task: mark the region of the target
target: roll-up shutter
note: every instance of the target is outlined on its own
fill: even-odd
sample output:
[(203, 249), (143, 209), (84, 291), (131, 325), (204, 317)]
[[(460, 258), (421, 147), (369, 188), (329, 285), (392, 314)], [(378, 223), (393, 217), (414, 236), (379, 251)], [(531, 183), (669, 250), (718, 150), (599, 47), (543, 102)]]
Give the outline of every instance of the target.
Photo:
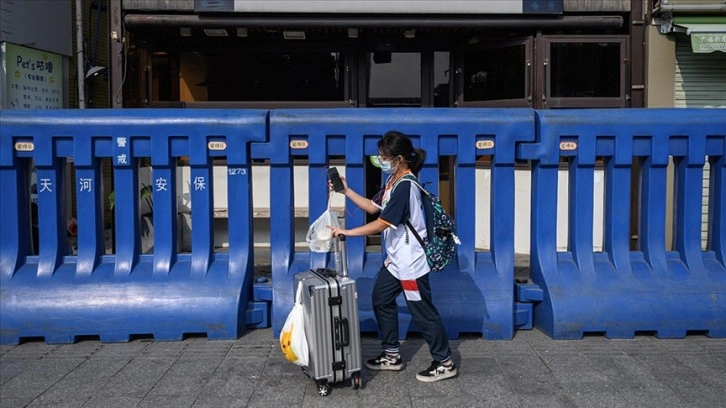
[(675, 107), (687, 107), (691, 108), (714, 107), (726, 108), (726, 53), (721, 52), (703, 53), (693, 53), (689, 37), (679, 35), (676, 48)]
[[(703, 53), (693, 53), (689, 36), (678, 36), (676, 50), (675, 107), (701, 108), (705, 107), (726, 109), (726, 53), (721, 52)], [(704, 168), (703, 190), (702, 230), (702, 248), (706, 249), (706, 244), (708, 228), (709, 168), (708, 162)]]

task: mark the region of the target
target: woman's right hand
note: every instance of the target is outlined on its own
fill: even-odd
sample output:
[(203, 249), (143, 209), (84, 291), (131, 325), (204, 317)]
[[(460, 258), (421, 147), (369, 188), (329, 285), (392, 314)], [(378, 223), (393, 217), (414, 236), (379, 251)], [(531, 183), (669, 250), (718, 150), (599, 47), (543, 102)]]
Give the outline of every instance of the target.
[[(340, 179), (342, 181), (344, 188), (340, 193), (345, 195), (345, 194), (347, 191), (348, 187), (347, 182), (345, 178), (341, 176)], [(333, 191), (333, 185), (331, 181), (328, 181), (328, 185), (330, 190)]]

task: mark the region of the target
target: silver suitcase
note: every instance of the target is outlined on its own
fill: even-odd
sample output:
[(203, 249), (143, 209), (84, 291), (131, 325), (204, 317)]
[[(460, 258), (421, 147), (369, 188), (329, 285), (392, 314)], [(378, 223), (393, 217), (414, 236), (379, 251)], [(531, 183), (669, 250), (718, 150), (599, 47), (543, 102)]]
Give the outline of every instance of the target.
[(306, 374), (316, 382), (319, 394), (324, 397), (330, 393), (330, 384), (351, 380), (354, 390), (361, 386), (361, 372), (362, 364), (360, 330), (358, 310), (356, 281), (347, 276), (347, 262), (345, 248), (345, 237), (335, 242), (336, 270), (322, 269), (311, 270), (294, 275), (295, 291), (299, 285), (303, 285), (302, 297), (305, 314), (305, 328), (310, 354), (308, 367), (304, 369)]

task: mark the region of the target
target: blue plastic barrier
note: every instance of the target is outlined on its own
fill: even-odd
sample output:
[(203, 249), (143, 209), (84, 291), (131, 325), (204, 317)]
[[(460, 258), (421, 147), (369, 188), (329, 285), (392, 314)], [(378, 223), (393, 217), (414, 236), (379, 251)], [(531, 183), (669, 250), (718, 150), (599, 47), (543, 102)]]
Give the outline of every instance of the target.
[[(252, 158), (271, 158), (271, 227), (273, 299), (272, 326), (277, 337), (293, 302), (292, 275), (311, 267), (333, 267), (329, 255), (295, 251), (293, 222), (294, 188), (292, 161), (294, 157), (307, 157), (309, 161), (309, 215), (311, 223), (326, 209), (328, 192), (325, 171), (331, 155), (344, 155), (348, 184), (358, 192), (364, 192), (365, 173), (364, 164), (370, 155), (378, 155), (377, 142), (386, 131), (394, 129), (412, 137), (416, 144), (427, 151), (428, 156), (419, 178), (424, 182), (433, 182), (428, 188), (438, 194), (438, 158), (447, 155), (455, 156), (455, 216), (462, 245), (458, 247), (458, 261), (431, 277), (434, 301), (444, 319), (449, 337), (456, 338), (463, 332), (482, 333), (487, 339), (511, 339), (514, 331), (514, 168), (516, 143), (534, 140), (534, 111), (514, 109), (379, 109), (372, 110), (341, 109), (336, 110), (277, 110), (270, 113), (270, 144), (252, 144)], [(377, 327), (371, 307), (371, 291), (375, 277), (382, 264), (382, 253), (365, 252), (363, 237), (351, 237), (348, 241), (349, 272), (358, 282), (362, 331), (376, 331)], [(490, 252), (475, 252), (475, 161), (480, 155), (491, 155), (491, 248)], [(365, 213), (348, 201), (346, 225), (352, 227), (365, 224)], [(401, 337), (415, 328), (401, 297)]]
[[(722, 110), (631, 109), (623, 110), (538, 111), (537, 143), (519, 146), (518, 157), (533, 160), (532, 189), (531, 261), (533, 281), (544, 289), (544, 300), (534, 308), (535, 325), (555, 339), (581, 338), (584, 332), (603, 332), (610, 338), (629, 338), (639, 331), (655, 332), (661, 338), (682, 338), (690, 331), (704, 331), (712, 337), (726, 337), (726, 269), (724, 265), (726, 250), (726, 184), (725, 171), (726, 115)], [(567, 252), (556, 252), (558, 170), (561, 156), (569, 158), (569, 243)], [(604, 226), (604, 247), (602, 252), (593, 252), (593, 178), (597, 158), (603, 158), (605, 179)], [(630, 251), (631, 166), (636, 159), (642, 161), (642, 174), (640, 182), (639, 251)], [(708, 250), (701, 251), (701, 209), (703, 166), (707, 156), (711, 166)], [(668, 158), (673, 157), (675, 168), (674, 216), (666, 215)], [(673, 218), (673, 251), (666, 250), (666, 218)]]
[[(247, 311), (252, 294), (251, 192), (248, 141), (265, 141), (267, 111), (199, 110), (124, 110), (0, 111), (0, 180), (3, 197), (0, 223), (0, 344), (15, 344), (25, 337), (44, 337), (48, 343), (68, 343), (80, 336), (99, 336), (102, 342), (127, 341), (131, 335), (153, 335), (156, 340), (181, 340), (186, 333), (205, 333), (212, 339), (236, 339), (250, 322), (247, 317), (261, 314)], [(229, 172), (227, 179), (229, 206), (229, 253), (215, 253), (213, 245), (212, 157), (226, 155)], [(178, 254), (176, 247), (177, 212), (176, 157), (189, 156), (192, 180), (201, 181), (192, 190), (192, 254)], [(137, 158), (149, 157), (153, 167), (154, 255), (140, 255), (138, 166)], [(100, 159), (112, 158), (115, 181), (116, 255), (105, 255)], [(63, 173), (64, 158), (72, 158), (77, 172), (73, 183), (77, 192), (78, 256), (68, 256), (66, 248)], [(39, 255), (30, 257), (29, 173), (28, 158), (32, 158), (37, 169), (39, 233)]]

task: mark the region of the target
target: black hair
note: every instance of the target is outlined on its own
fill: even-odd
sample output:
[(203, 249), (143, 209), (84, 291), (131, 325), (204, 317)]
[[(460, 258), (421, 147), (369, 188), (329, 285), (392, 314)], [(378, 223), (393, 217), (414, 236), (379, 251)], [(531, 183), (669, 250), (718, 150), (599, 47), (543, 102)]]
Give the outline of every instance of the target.
[(409, 168), (416, 176), (422, 167), (426, 157), (426, 151), (420, 148), (414, 148), (410, 138), (399, 132), (391, 130), (385, 133), (382, 139), (378, 141), (377, 145), (380, 151), (386, 156), (393, 158), (400, 156), (407, 161)]

